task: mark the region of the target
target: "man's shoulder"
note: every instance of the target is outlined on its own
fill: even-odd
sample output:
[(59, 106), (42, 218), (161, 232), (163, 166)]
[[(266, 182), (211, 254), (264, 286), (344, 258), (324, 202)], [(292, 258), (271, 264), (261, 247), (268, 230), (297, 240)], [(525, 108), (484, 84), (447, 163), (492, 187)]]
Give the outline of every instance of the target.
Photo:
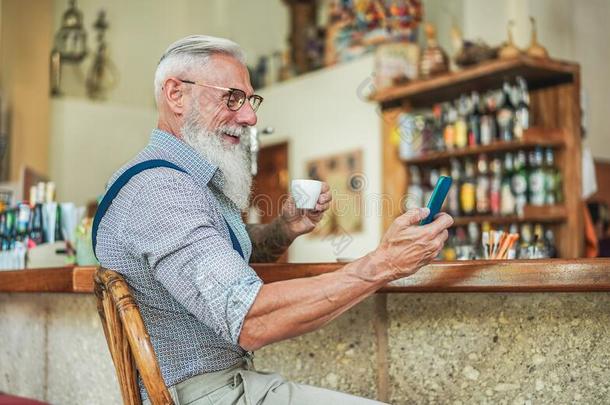
[[(163, 151), (153, 149), (148, 146), (127, 162), (112, 174), (107, 184), (107, 189), (111, 187), (118, 178), (129, 169), (140, 163), (153, 160), (168, 160), (171, 164), (171, 157), (166, 155)], [(178, 172), (180, 171), (173, 169), (163, 170), (166, 168), (158, 167), (144, 170), (136, 176), (150, 174), (150, 172), (154, 172), (155, 174), (163, 176), (164, 173), (167, 177), (171, 172), (167, 170), (170, 170)]]
[[(206, 186), (204, 190), (190, 174), (175, 168), (165, 167), (153, 167), (142, 170), (133, 175), (122, 187), (116, 197), (120, 201), (128, 203), (143, 199), (159, 199), (159, 203), (163, 204), (162, 198), (172, 197), (167, 194), (184, 195), (198, 195), (210, 193)], [(181, 166), (174, 159), (161, 151), (153, 150), (146, 148), (124, 165), (112, 175), (107, 186), (107, 191), (126, 171), (140, 163), (153, 160), (164, 160), (179, 167)], [(208, 202), (209, 198), (203, 198)]]

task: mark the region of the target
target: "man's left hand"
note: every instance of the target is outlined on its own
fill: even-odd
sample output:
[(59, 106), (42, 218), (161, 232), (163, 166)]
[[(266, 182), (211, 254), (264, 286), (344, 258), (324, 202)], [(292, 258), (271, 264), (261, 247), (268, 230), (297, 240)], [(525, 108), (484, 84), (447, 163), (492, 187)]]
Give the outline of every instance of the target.
[(282, 206), (281, 218), (285, 224), (285, 228), (291, 238), (295, 238), (298, 236), (311, 232), (321, 220), (326, 210), (330, 207), (332, 196), (329, 185), (323, 181), (320, 195), (318, 198), (315, 208), (312, 210), (298, 209), (293, 197), (289, 196)]

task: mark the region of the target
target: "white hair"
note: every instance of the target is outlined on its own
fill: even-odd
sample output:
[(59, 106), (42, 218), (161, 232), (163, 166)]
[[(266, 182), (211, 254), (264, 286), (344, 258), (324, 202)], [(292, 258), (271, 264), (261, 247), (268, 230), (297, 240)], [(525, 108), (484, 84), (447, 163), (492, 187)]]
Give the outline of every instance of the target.
[(166, 79), (171, 76), (181, 76), (191, 74), (195, 69), (199, 69), (208, 62), (209, 57), (215, 54), (226, 54), (232, 56), (241, 62), (245, 64), (245, 54), (238, 44), (228, 39), (202, 35), (190, 35), (175, 42), (168, 47), (159, 62), (155, 73), (154, 84), (155, 100), (159, 103), (163, 84)]

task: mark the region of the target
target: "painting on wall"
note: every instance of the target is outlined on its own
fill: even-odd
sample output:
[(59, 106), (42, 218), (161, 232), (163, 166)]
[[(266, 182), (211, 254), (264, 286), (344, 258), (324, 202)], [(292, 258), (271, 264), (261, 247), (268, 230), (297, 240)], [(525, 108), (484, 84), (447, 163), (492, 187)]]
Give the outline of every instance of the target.
[(311, 236), (321, 236), (343, 234), (362, 231), (362, 199), (362, 194), (366, 186), (366, 178), (363, 174), (362, 167), (362, 150), (355, 151), (314, 159), (306, 163), (307, 174), (310, 179), (323, 181), (329, 184), (333, 198), (332, 205), (314, 232)]

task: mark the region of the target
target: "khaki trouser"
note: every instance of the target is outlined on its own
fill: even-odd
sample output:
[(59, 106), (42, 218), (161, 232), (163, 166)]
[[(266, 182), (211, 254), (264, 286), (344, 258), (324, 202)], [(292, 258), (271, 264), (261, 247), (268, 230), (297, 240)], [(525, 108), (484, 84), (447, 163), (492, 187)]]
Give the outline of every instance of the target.
[[(330, 390), (287, 381), (277, 374), (258, 372), (253, 368), (250, 361), (246, 361), (231, 368), (217, 372), (198, 375), (169, 388), (170, 393), (177, 405), (302, 405), (322, 405), (326, 404), (341, 405), (378, 405), (383, 403)], [(148, 405), (151, 403), (147, 399), (143, 404)]]

